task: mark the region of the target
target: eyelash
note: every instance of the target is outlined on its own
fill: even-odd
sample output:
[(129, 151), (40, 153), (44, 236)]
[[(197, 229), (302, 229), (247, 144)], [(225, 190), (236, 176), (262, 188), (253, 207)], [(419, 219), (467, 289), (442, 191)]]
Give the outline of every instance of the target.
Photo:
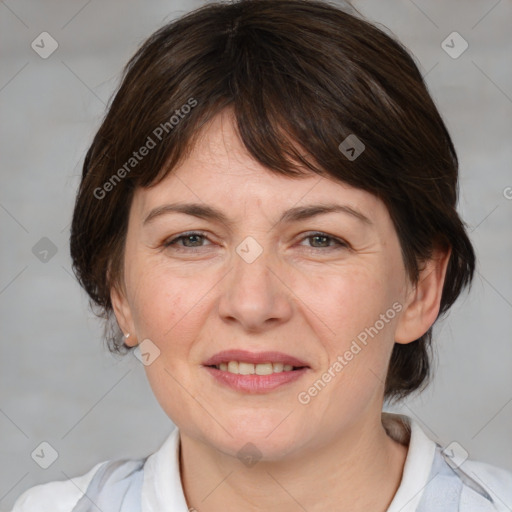
[[(302, 238), (301, 241), (312, 238), (317, 237), (325, 238), (330, 241), (334, 241), (336, 245), (324, 247), (311, 247), (312, 251), (321, 250), (321, 251), (330, 250), (349, 249), (349, 244), (341, 240), (322, 232), (313, 232), (310, 234)], [(193, 247), (176, 246), (176, 243), (181, 240), (194, 236), (201, 237), (207, 240), (207, 236), (203, 233), (199, 232), (187, 232), (171, 239), (163, 243), (164, 248), (168, 248), (174, 245), (174, 250), (187, 252), (190, 251), (194, 252), (199, 249), (203, 246)]]

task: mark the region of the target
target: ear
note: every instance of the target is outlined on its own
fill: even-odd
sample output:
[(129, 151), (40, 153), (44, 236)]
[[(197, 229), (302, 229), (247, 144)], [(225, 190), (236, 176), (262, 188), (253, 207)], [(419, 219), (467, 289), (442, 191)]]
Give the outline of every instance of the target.
[(416, 340), (426, 333), (435, 321), (439, 312), (442, 293), (444, 283), (448, 264), (451, 253), (451, 248), (446, 249), (435, 249), (431, 257), (420, 272), (419, 278), (417, 284), (413, 286), (408, 295), (404, 309), (404, 311), (399, 319), (395, 333), (395, 343), (406, 344)]
[(137, 346), (137, 337), (135, 334), (135, 329), (130, 306), (126, 298), (126, 294), (124, 290), (119, 290), (117, 285), (112, 286), (110, 296), (114, 312), (119, 326), (125, 334), (130, 333), (131, 335), (129, 338), (125, 339), (124, 343), (129, 346)]

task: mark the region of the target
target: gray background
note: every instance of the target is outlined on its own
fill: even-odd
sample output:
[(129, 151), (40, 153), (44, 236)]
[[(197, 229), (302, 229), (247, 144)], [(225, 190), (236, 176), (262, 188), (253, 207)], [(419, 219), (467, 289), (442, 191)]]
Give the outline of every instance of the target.
[[(0, 93), (1, 122), (0, 227), (1, 232), (0, 301), (1, 314), (0, 401), (0, 510), (8, 510), (19, 493), (36, 484), (82, 474), (104, 459), (143, 456), (158, 448), (173, 426), (152, 395), (141, 364), (132, 354), (123, 359), (109, 356), (101, 340), (101, 325), (87, 308), (87, 301), (71, 273), (68, 245), (69, 222), (84, 155), (101, 120), (107, 102), (117, 84), (121, 68), (141, 42), (163, 23), (203, 3), (199, 1), (155, 0), (150, 2), (110, 0), (42, 1), (9, 0), (0, 3), (1, 64)], [(421, 396), (398, 408), (421, 422), (430, 435), (445, 445), (455, 440), (474, 458), (512, 470), (512, 310), (511, 233), (512, 191), (511, 155), (512, 81), (510, 64), (512, 8), (511, 1), (483, 0), (460, 1), (364, 0), (353, 3), (365, 16), (389, 28), (414, 53), (455, 142), (461, 162), (460, 212), (467, 223), (480, 262), (472, 290), (457, 301), (448, 317), (435, 329), (439, 360), (434, 384)], [(54, 464), (44, 471), (29, 456), (42, 441), (48, 441), (60, 455)], [(457, 60), (449, 56), (440, 45), (453, 30), (459, 32), (470, 46)], [(30, 46), (42, 31), (49, 32), (60, 46), (51, 56), (43, 60)], [(56, 246), (57, 253), (43, 262), (31, 250), (45, 236)]]

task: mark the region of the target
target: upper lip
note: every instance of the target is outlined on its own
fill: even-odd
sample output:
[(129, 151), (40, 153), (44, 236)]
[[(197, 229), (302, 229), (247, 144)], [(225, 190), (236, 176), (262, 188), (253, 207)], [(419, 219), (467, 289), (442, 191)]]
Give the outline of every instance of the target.
[(291, 365), (297, 367), (310, 367), (307, 363), (297, 358), (287, 354), (275, 351), (255, 352), (251, 352), (243, 350), (232, 349), (219, 352), (203, 363), (206, 366), (212, 366), (231, 361), (238, 361), (256, 364), (267, 363), (279, 363)]

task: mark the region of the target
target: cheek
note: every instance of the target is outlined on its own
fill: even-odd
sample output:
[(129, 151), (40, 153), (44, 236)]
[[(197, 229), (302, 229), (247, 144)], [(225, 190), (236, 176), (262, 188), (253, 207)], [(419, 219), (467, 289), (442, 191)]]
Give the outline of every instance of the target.
[(200, 335), (201, 326), (204, 322), (201, 312), (201, 300), (211, 286), (207, 286), (204, 279), (195, 276), (179, 277), (167, 267), (158, 264), (153, 266), (147, 265), (132, 286), (132, 313), (139, 337), (143, 339), (150, 339), (158, 348), (159, 354), (152, 363), (144, 367), (148, 381), (158, 402), (174, 423), (184, 424), (198, 414), (196, 401), (190, 399), (189, 393), (196, 395), (194, 383), (190, 378), (190, 368), (188, 364), (194, 342)]
[(151, 339), (156, 344), (163, 347), (170, 340), (174, 340), (179, 345), (179, 340), (187, 338), (187, 331), (193, 334), (200, 303), (208, 289), (207, 280), (197, 275), (184, 277), (176, 276), (176, 273), (162, 265), (147, 265), (138, 275), (137, 279), (133, 281), (131, 306), (135, 324), (143, 337)]
[[(384, 274), (369, 266), (354, 265), (328, 273), (310, 274), (308, 278), (296, 282), (298, 298), (304, 297), (303, 302), (307, 306), (303, 311), (309, 311), (308, 317), (315, 322), (315, 329), (325, 333), (325, 338), (332, 341), (334, 345), (341, 344), (340, 349), (348, 341), (376, 323), (382, 314), (391, 308), (398, 295), (394, 289), (392, 278), (383, 278)], [(388, 317), (384, 328), (378, 324), (379, 330), (388, 331), (393, 322)]]
[[(371, 395), (385, 380), (389, 358), (394, 342), (393, 335), (401, 304), (396, 300), (399, 296), (391, 274), (386, 275), (368, 267), (355, 266), (321, 279), (317, 275), (302, 292), (308, 295), (308, 305), (315, 314), (308, 314), (312, 328), (319, 338), (326, 356), (322, 363), (321, 373), (328, 373), (325, 377), (332, 392), (336, 395), (341, 394), (347, 398), (361, 399), (365, 395)], [(320, 286), (312, 287), (314, 281)], [(329, 392), (324, 395), (326, 400)]]

